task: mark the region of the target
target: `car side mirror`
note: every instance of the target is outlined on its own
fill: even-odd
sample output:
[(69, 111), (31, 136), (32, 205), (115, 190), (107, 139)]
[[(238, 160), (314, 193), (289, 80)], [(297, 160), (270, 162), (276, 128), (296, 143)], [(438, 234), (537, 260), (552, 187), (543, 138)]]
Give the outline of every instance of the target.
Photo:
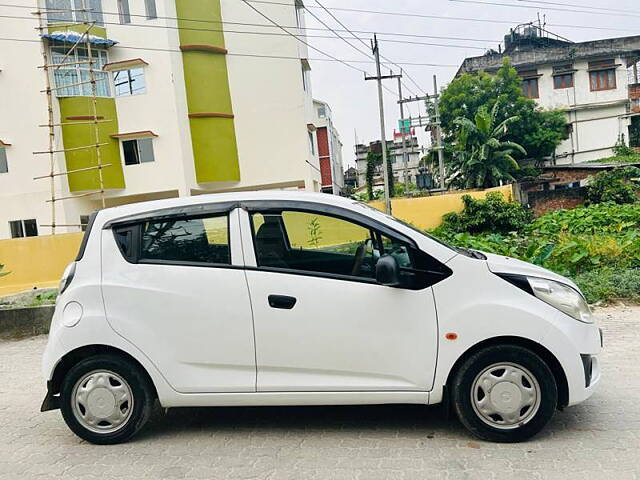
[(384, 255), (376, 262), (376, 280), (379, 284), (392, 287), (397, 287), (401, 285), (400, 274), (400, 269), (396, 258), (390, 255)]

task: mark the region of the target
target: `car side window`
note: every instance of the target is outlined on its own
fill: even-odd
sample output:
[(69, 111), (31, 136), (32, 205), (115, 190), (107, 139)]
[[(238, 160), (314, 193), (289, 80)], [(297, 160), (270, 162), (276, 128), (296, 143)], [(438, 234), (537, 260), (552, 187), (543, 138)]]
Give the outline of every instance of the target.
[(228, 215), (217, 215), (216, 216), (167, 219), (145, 222), (141, 225), (140, 238), (140, 252), (139, 261), (144, 262), (161, 263), (165, 262), (175, 264), (185, 263), (216, 264), (231, 265), (229, 242)]
[(380, 255), (380, 249), (375, 231), (371, 229), (344, 219), (313, 212), (291, 211), (284, 211), (275, 213), (253, 213), (252, 220), (257, 263), (259, 267), (278, 268), (333, 275), (347, 276), (371, 280), (375, 279), (375, 265)]

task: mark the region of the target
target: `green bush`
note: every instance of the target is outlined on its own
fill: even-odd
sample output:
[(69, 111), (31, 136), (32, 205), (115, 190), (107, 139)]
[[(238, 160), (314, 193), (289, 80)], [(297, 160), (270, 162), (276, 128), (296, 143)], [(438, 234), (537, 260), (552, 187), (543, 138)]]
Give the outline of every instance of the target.
[(640, 178), (640, 169), (636, 167), (628, 166), (615, 168), (613, 170), (601, 172), (590, 178), (587, 190), (587, 198), (589, 202), (594, 204), (606, 202), (612, 202), (620, 204), (635, 203), (638, 199), (638, 186), (632, 181)]
[(598, 271), (587, 272), (576, 276), (575, 281), (581, 289), (589, 303), (604, 302), (615, 300), (629, 300), (640, 302), (640, 269), (629, 269), (623, 270), (603, 269)]
[(562, 209), (549, 212), (533, 221), (527, 228), (528, 233), (542, 235), (549, 235), (562, 233), (577, 234), (618, 233), (640, 228), (640, 203), (623, 205), (612, 203), (601, 203), (588, 206), (581, 206), (570, 210)]
[(486, 232), (505, 233), (523, 230), (532, 219), (532, 213), (517, 203), (505, 201), (501, 192), (489, 192), (484, 199), (476, 199), (468, 195), (462, 197), (464, 207), (462, 213), (447, 213), (443, 218), (442, 230), (457, 233), (477, 233)]
[(572, 210), (557, 210), (538, 218), (519, 232), (473, 234), (466, 232), (456, 232), (451, 229), (439, 228), (430, 233), (453, 245), (516, 258), (536, 264), (575, 279), (591, 302), (624, 298), (635, 300), (639, 299), (640, 267), (640, 204), (622, 205), (609, 203), (582, 207)]

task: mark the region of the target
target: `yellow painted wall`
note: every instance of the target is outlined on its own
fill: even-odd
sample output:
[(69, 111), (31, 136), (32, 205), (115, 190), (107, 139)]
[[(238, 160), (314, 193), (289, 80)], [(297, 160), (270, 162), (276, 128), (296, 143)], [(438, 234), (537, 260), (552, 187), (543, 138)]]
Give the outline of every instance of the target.
[[(450, 212), (460, 212), (463, 208), (462, 196), (469, 195), (475, 198), (484, 198), (488, 192), (497, 191), (502, 193), (506, 200), (513, 200), (511, 185), (506, 185), (485, 190), (473, 191), (465, 191), (458, 193), (452, 193), (427, 197), (411, 198), (404, 198), (392, 199), (392, 215), (410, 223), (416, 227), (423, 229), (430, 229), (438, 227), (442, 222), (442, 216)], [(384, 212), (384, 201), (372, 202), (370, 205)]]
[(4, 271), (11, 274), (0, 277), (0, 296), (13, 294), (35, 288), (57, 287), (65, 267), (76, 257), (82, 238), (82, 233), (67, 234), (0, 240), (0, 263), (5, 265)]

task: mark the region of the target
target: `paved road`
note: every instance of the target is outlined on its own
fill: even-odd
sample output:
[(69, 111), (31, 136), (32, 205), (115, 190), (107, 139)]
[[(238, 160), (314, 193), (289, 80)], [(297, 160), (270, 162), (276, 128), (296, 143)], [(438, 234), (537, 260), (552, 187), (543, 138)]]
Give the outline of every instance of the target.
[(480, 442), (471, 438), (456, 421), (444, 420), (439, 409), (413, 406), (351, 407), (183, 409), (170, 411), (166, 416), (158, 413), (138, 437), (128, 444), (106, 447), (94, 446), (80, 440), (67, 429), (58, 412), (39, 413), (38, 408), (45, 391), (39, 375), (39, 360), (46, 341), (44, 336), (22, 341), (0, 343), (0, 479), (145, 479), (364, 479), (423, 479), (506, 478), (510, 479), (545, 478), (586, 480), (640, 478), (640, 307), (599, 310), (598, 318), (606, 333), (606, 348), (603, 358), (603, 380), (600, 390), (586, 403), (557, 414), (544, 432), (534, 440), (524, 444), (502, 445)]

